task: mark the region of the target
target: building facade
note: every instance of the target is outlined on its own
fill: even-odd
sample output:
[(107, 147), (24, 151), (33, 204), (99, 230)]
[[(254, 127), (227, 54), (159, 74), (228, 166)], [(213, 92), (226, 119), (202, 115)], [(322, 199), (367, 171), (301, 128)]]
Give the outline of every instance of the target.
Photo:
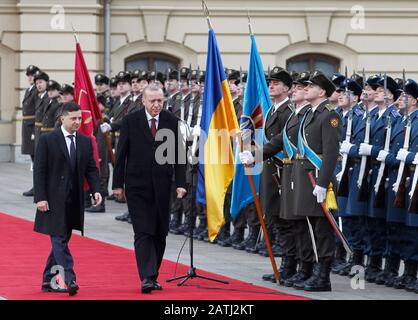
[[(26, 86), (25, 68), (30, 64), (34, 64), (49, 74), (50, 78), (62, 83), (72, 83), (75, 58), (75, 44), (73, 27), (77, 32), (91, 75), (105, 70), (105, 37), (106, 3), (110, 2), (110, 73), (114, 74), (126, 68), (156, 69), (163, 70), (168, 66), (180, 65), (205, 68), (208, 26), (199, 0), (3, 0), (0, 3), (0, 161), (29, 161), (20, 155), (21, 127), (21, 102)], [(395, 77), (400, 76), (404, 67), (408, 77), (418, 79), (418, 2), (376, 0), (354, 1), (325, 0), (311, 1), (266, 0), (256, 1), (228, 0), (207, 0), (212, 24), (215, 31), (225, 67), (247, 69), (250, 42), (248, 27), (248, 11), (251, 17), (252, 25), (264, 67), (277, 65), (297, 71), (319, 68), (329, 74), (347, 67), (349, 73), (365, 69), (366, 74), (385, 72)]]

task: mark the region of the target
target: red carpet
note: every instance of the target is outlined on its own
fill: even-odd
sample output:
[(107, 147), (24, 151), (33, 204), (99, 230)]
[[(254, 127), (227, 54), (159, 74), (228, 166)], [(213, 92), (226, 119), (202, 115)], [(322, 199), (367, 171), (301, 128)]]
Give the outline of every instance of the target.
[[(140, 284), (133, 251), (85, 237), (78, 236), (74, 234), (70, 242), (70, 248), (75, 261), (75, 270), (80, 290), (76, 296), (70, 298), (68, 294), (52, 293), (45, 293), (40, 290), (43, 268), (50, 249), (49, 237), (33, 232), (33, 223), (28, 221), (0, 213), (0, 296), (13, 300), (50, 300), (54, 299), (109, 300), (133, 299), (138, 300), (239, 300), (302, 300), (306, 298), (286, 294), (269, 288), (265, 288), (204, 271), (199, 269), (199, 275), (207, 276), (229, 281), (229, 285), (219, 284), (201, 279), (194, 279), (188, 280), (187, 285), (178, 287), (176, 282), (166, 283), (166, 279), (173, 277), (175, 263), (164, 259), (160, 272), (159, 282), (164, 286), (164, 291), (155, 291), (151, 294), (145, 295), (140, 293)], [(177, 268), (177, 274), (182, 275), (187, 272), (188, 266), (179, 264)]]

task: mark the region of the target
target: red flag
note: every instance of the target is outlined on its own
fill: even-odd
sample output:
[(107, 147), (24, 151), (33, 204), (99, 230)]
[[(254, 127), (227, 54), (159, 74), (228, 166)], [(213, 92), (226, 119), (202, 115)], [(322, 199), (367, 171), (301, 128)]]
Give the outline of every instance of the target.
[(81, 106), (82, 114), (82, 123), (79, 131), (92, 139), (93, 149), (94, 156), (98, 170), (100, 169), (98, 152), (96, 140), (93, 134), (93, 131), (96, 127), (100, 119), (102, 119), (102, 115), (88, 71), (83, 55), (79, 42), (77, 40), (76, 47), (75, 71), (74, 86), (74, 101)]

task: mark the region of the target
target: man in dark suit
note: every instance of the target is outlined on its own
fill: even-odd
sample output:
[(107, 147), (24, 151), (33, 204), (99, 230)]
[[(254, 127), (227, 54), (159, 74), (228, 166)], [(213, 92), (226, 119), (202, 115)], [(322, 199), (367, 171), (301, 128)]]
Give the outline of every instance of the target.
[[(91, 139), (77, 132), (80, 127), (82, 118), (80, 107), (72, 101), (63, 105), (61, 118), (62, 126), (52, 132), (45, 134), (40, 137), (36, 151), (34, 169), (34, 183), (35, 195), (34, 199), (37, 209), (34, 228), (36, 232), (50, 235), (52, 248), (51, 252), (47, 260), (43, 276), (42, 290), (50, 292), (67, 292), (71, 295), (76, 294), (79, 288), (76, 282), (76, 276), (73, 269), (73, 259), (69, 250), (68, 245), (73, 229), (80, 230), (83, 234), (84, 216), (84, 195), (83, 188), (84, 178), (86, 178), (94, 195), (97, 205), (101, 204), (102, 198), (99, 192), (100, 186), (98, 172), (94, 158)], [(61, 288), (56, 282), (58, 277), (54, 273), (57, 267), (68, 288)]]
[(139, 275), (142, 282), (141, 293), (149, 293), (153, 290), (162, 290), (161, 286), (157, 281), (158, 271), (161, 264), (166, 244), (166, 238), (169, 226), (170, 190), (174, 168), (177, 197), (182, 199), (186, 193), (185, 184), (185, 158), (182, 164), (178, 160), (180, 155), (186, 155), (179, 142), (179, 119), (168, 111), (163, 109), (164, 93), (157, 85), (149, 85), (143, 92), (143, 100), (145, 108), (127, 115), (122, 122), (113, 178), (113, 192), (116, 198), (122, 198), (125, 189), (128, 208), (131, 215), (135, 237), (135, 251)]

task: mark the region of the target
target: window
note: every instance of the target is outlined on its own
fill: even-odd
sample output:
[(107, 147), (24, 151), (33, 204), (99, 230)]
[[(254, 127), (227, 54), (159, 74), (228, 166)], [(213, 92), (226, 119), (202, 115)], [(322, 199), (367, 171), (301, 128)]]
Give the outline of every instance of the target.
[(304, 71), (308, 71), (313, 72), (314, 70), (318, 70), (322, 72), (329, 77), (340, 69), (340, 62), (337, 58), (323, 54), (318, 54), (313, 53), (309, 54), (304, 54), (293, 57), (287, 60), (287, 71), (294, 71), (300, 73)]
[(175, 69), (179, 68), (180, 60), (175, 57), (168, 55), (156, 52), (148, 52), (146, 53), (142, 53), (134, 55), (125, 59), (125, 70), (132, 71), (137, 69), (151, 71), (155, 71), (155, 69), (160, 72), (165, 73), (168, 68)]

